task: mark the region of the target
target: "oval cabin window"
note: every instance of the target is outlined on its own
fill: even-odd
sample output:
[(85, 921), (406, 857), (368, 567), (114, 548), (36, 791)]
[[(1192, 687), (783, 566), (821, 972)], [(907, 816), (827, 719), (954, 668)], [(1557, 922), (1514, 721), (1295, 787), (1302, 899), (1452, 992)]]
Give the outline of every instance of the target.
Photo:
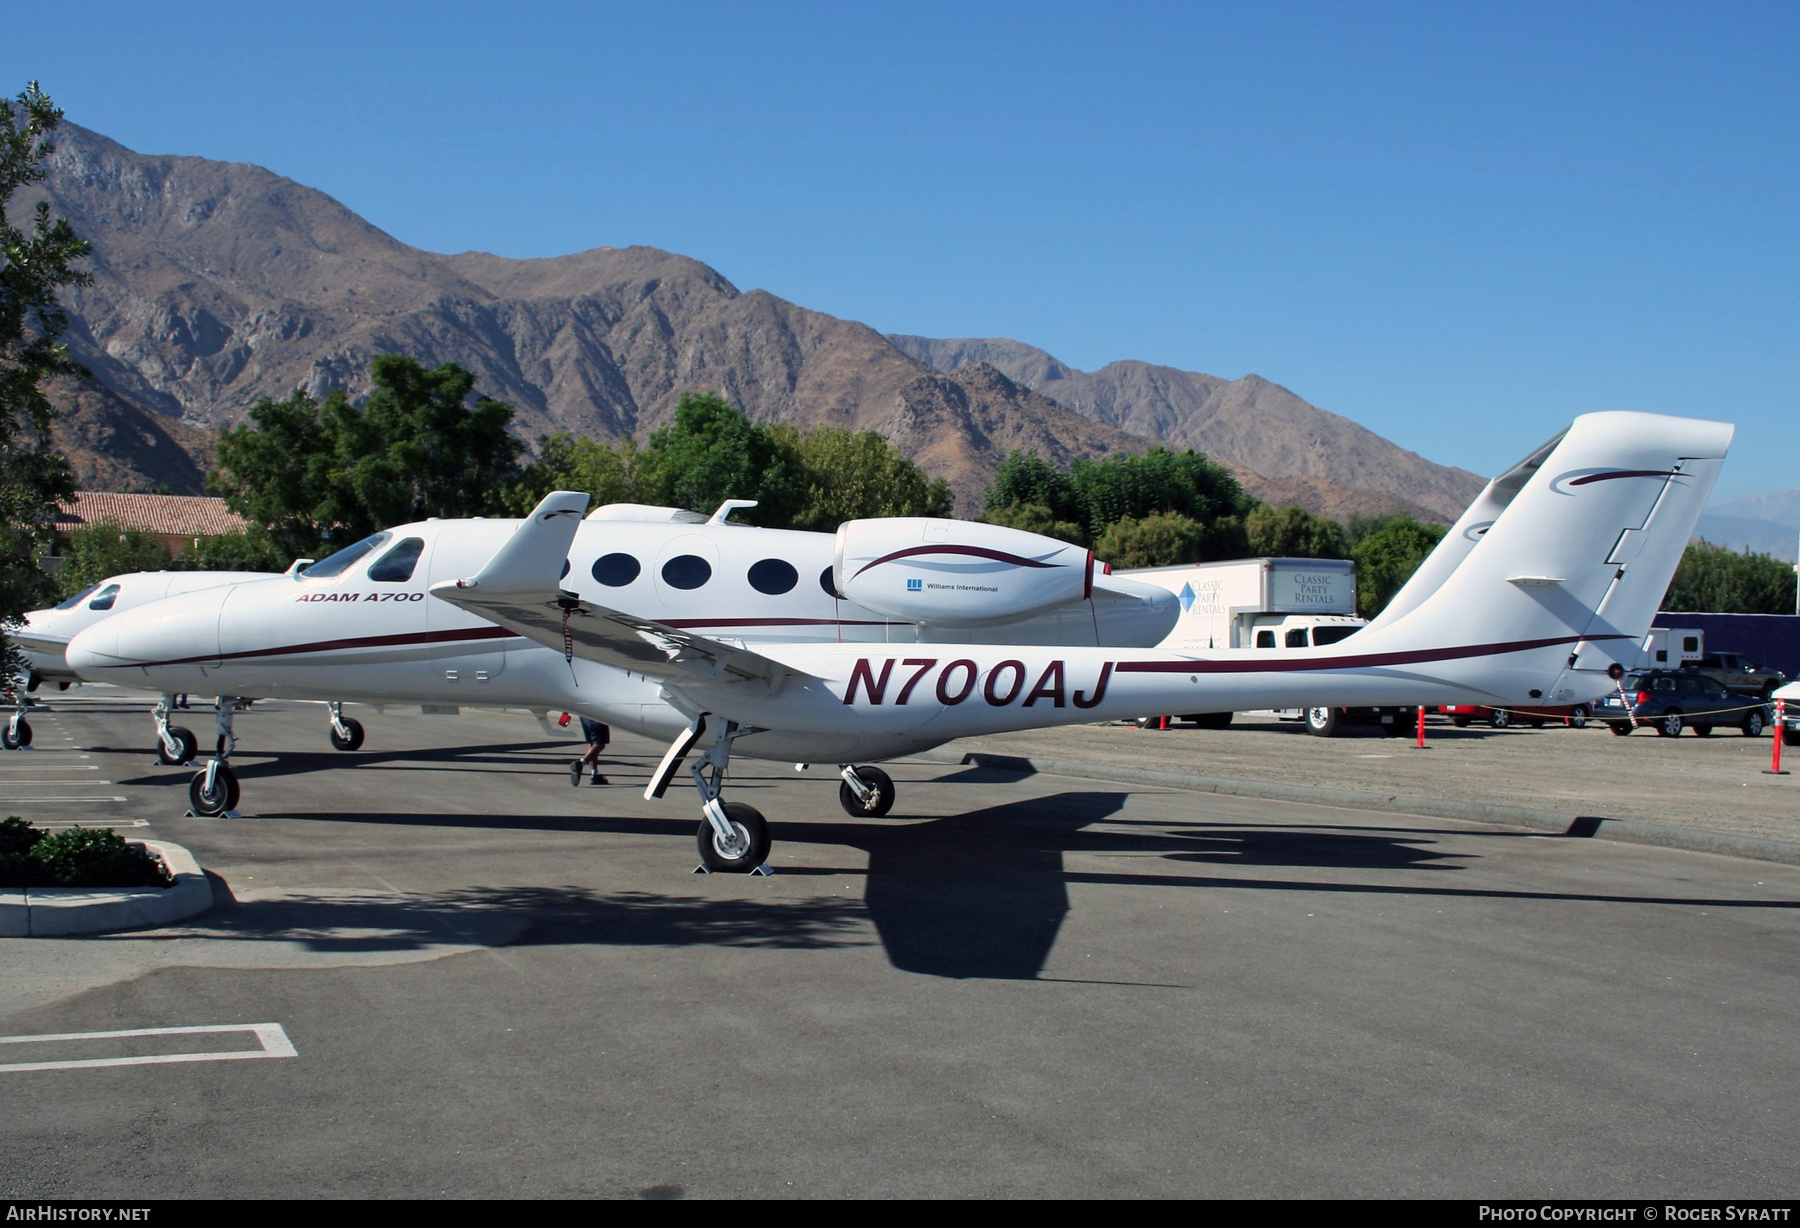
[(790, 564), (780, 559), (764, 559), (752, 565), (749, 570), (748, 577), (751, 586), (759, 592), (770, 595), (780, 595), (792, 591), (798, 582), (798, 571)]
[(695, 555), (680, 555), (670, 559), (663, 565), (661, 573), (663, 581), (675, 589), (688, 590), (696, 589), (707, 583), (712, 573), (711, 565), (705, 559)]
[(641, 572), (641, 564), (634, 556), (623, 553), (611, 553), (597, 559), (590, 570), (596, 582), (609, 587), (623, 587), (635, 581)]

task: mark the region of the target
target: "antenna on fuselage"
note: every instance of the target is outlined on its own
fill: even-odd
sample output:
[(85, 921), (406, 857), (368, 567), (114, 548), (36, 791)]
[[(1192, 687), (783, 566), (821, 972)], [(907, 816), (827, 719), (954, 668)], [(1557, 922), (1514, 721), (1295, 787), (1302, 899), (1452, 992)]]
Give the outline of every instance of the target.
[(724, 525), (735, 510), (757, 507), (759, 500), (726, 499), (719, 507), (706, 523), (716, 525)]

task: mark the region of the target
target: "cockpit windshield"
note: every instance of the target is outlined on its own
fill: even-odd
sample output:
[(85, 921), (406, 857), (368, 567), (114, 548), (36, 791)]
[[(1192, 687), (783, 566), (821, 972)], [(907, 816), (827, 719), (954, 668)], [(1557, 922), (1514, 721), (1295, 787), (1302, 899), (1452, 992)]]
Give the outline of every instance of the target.
[(334, 578), (341, 575), (362, 559), (386, 543), (391, 537), (390, 533), (383, 531), (361, 540), (335, 553), (298, 574), (307, 579)]
[(372, 565), (369, 571), (370, 580), (380, 582), (404, 582), (410, 580), (421, 555), (424, 544), (422, 538), (410, 537), (402, 540)]
[(61, 611), (73, 609), (97, 590), (101, 584), (95, 583), (57, 604), (54, 608)]

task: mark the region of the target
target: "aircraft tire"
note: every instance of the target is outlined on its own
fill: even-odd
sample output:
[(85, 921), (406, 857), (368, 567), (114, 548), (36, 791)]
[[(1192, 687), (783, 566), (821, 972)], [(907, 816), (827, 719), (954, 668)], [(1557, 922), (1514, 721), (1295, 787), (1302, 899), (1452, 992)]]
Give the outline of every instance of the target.
[(1229, 711), (1209, 713), (1191, 714), (1184, 717), (1200, 729), (1223, 730), (1231, 727), (1235, 713)]
[(697, 844), (702, 863), (713, 873), (749, 873), (766, 862), (772, 842), (767, 823), (761, 813), (746, 804), (729, 802), (722, 805), (725, 817), (746, 841), (746, 851), (736, 857), (729, 856), (719, 849), (711, 823), (702, 818), (697, 835)]
[(1339, 711), (1333, 707), (1310, 707), (1306, 709), (1305, 718), (1308, 733), (1314, 736), (1325, 737), (1335, 736), (1339, 723)]
[(337, 750), (345, 752), (354, 752), (362, 746), (366, 736), (364, 727), (360, 722), (352, 718), (345, 718), (343, 724), (350, 734), (347, 739), (341, 736), (335, 726), (327, 726), (331, 743)]
[(204, 769), (196, 773), (190, 783), (188, 791), (192, 808), (197, 815), (214, 817), (236, 808), (241, 795), (239, 782), (227, 764), (221, 764), (215, 776), (214, 788), (209, 792), (206, 788), (206, 773)]
[(1713, 731), (1714, 726), (1709, 723), (1695, 723), (1691, 727), (1696, 735), (1702, 737), (1710, 736)]
[(1471, 723), (1471, 718), (1463, 716), (1452, 717), (1452, 723), (1455, 728), (1467, 728)]
[(872, 806), (865, 806), (847, 781), (841, 781), (839, 788), (840, 803), (845, 812), (853, 817), (883, 817), (890, 812), (896, 798), (896, 789), (890, 776), (884, 771), (876, 767), (858, 765), (855, 770), (858, 776), (876, 790), (877, 795)]
[(180, 747), (178, 757), (171, 758), (162, 740), (158, 737), (157, 754), (160, 762), (168, 766), (178, 766), (191, 762), (198, 751), (197, 737), (192, 731), (184, 727), (171, 727), (168, 731)]
[(1629, 736), (1633, 731), (1633, 727), (1628, 720), (1617, 720), (1619, 721), (1610, 722), (1608, 726), (1611, 732), (1617, 736)]
[(28, 747), (32, 744), (33, 732), (28, 722), (20, 719), (15, 726), (8, 718), (0, 727), (0, 743), (8, 750), (18, 750)]

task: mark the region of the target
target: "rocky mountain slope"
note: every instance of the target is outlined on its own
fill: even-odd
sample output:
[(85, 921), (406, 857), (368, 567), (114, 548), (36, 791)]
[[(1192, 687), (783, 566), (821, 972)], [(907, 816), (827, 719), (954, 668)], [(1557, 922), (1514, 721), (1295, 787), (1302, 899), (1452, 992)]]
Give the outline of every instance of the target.
[[(1253, 374), (1234, 380), (1135, 361), (1114, 362), (1092, 373), (1069, 367), (1042, 350), (1008, 339), (938, 339), (892, 334), (887, 338), (905, 353), (944, 371), (972, 361), (989, 363), (1018, 382), (1098, 422), (1135, 434), (1195, 449), (1263, 476), (1284, 479), (1290, 499), (1310, 507), (1335, 499), (1342, 505), (1331, 514), (1388, 509), (1370, 495), (1385, 495), (1397, 503), (1416, 505), (1453, 520), (1483, 486), (1485, 480), (1467, 471), (1435, 464), (1401, 448), (1347, 419), (1312, 406), (1288, 390)], [(1260, 496), (1282, 501), (1271, 485)]]
[(609, 438), (649, 431), (669, 420), (682, 392), (716, 389), (759, 421), (878, 430), (954, 488), (961, 514), (974, 514), (993, 469), (1009, 449), (1033, 448), (1054, 461), (1143, 449), (1156, 439), (1199, 448), (1237, 468), (1253, 492), (1335, 514), (1416, 506), (1453, 516), (1480, 480), (1424, 461), (1261, 380), (1228, 381), (1130, 362), (1083, 374), (1017, 342), (929, 342), (930, 353), (907, 352), (865, 325), (808, 310), (763, 291), (742, 292), (704, 263), (652, 248), (601, 248), (553, 259), (517, 260), (481, 253), (433, 255), (395, 240), (324, 194), (252, 165), (135, 153), (98, 134), (66, 123), (41, 194), (94, 245), (94, 285), (71, 294), (71, 350), (95, 372), (99, 386), (62, 394), (69, 414), (59, 433), (92, 484), (198, 490), (208, 458), (210, 432), (238, 421), (259, 399), (340, 386), (361, 393), (373, 355), (401, 351), (433, 364), (452, 360), (476, 372), (482, 392), (514, 403), (524, 438), (559, 429)]

